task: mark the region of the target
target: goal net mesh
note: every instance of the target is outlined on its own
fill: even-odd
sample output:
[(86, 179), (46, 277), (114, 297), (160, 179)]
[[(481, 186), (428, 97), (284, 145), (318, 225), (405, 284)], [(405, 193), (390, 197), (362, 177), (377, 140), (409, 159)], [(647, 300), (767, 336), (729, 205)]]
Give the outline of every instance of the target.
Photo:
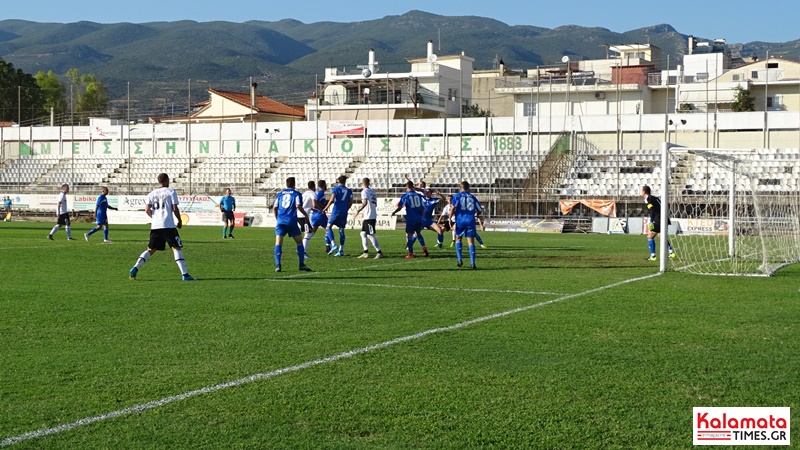
[(762, 276), (774, 274), (780, 268), (800, 261), (800, 151), (793, 149), (728, 150), (718, 149), (695, 149), (674, 147), (669, 150), (668, 200), (671, 222), (670, 242), (678, 257), (672, 261), (673, 269), (697, 274)]

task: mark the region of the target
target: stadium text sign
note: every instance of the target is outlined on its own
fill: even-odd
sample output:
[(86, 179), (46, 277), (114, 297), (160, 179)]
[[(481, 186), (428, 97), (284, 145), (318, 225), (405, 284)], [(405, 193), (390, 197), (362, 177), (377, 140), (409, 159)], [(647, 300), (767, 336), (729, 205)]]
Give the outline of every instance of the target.
[(333, 136), (342, 135), (365, 135), (365, 121), (331, 121), (329, 124), (329, 134)]
[(484, 224), (487, 231), (515, 232), (536, 233), (562, 233), (565, 222), (555, 219), (488, 219)]
[(790, 407), (693, 407), (693, 445), (790, 445)]

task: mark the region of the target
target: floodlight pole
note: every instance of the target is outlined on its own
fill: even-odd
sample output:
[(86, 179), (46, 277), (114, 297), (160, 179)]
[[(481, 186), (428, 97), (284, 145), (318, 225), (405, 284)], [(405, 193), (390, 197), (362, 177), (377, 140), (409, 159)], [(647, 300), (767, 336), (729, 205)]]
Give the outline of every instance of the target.
[(736, 163), (734, 160), (732, 168), (729, 174), (729, 222), (728, 227), (729, 249), (729, 255), (732, 259), (735, 255), (735, 228), (736, 206)]
[(660, 228), (661, 232), (659, 254), (659, 270), (662, 274), (667, 270), (668, 250), (667, 242), (668, 238), (669, 208), (668, 209), (669, 199), (669, 177), (670, 173), (669, 154), (670, 147), (673, 146), (669, 142), (665, 142), (662, 146), (662, 180), (661, 207)]

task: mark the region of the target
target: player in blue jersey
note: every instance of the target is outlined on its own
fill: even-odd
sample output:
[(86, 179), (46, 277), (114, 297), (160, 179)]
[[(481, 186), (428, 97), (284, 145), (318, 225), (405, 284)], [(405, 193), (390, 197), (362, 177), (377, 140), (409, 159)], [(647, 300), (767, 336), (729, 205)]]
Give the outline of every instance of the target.
[(452, 198), (452, 213), (455, 217), (456, 233), (456, 239), (457, 267), (463, 266), (462, 255), (462, 238), (466, 237), (468, 242), (471, 267), (476, 270), (475, 255), (475, 248), (474, 239), (477, 233), (476, 228), (476, 217), (482, 212), (482, 208), (478, 200), (469, 191), (470, 187), (468, 181), (463, 181), (460, 185), (461, 191)]
[[(421, 191), (417, 189), (418, 192), (422, 192), (424, 196), (423, 201), (424, 213), (423, 211), (422, 228), (423, 230), (428, 229), (437, 233), (437, 248), (441, 249), (443, 245), (444, 231), (433, 219), (433, 214), (437, 205), (440, 201), (445, 199), (441, 192), (437, 190), (436, 193), (439, 197), (432, 197), (430, 189), (425, 188)], [(420, 182), (421, 185), (425, 182)]]
[[(313, 180), (308, 182), (308, 191), (303, 193), (303, 207), (307, 213), (311, 213), (311, 222), (305, 231), (303, 229), (303, 246), (306, 250), (305, 258), (311, 258), (308, 255), (308, 244), (317, 232), (320, 227), (325, 228), (328, 224), (328, 216), (322, 210), (328, 202), (325, 198), (325, 190), (329, 188), (324, 179), (315, 184)], [(330, 252), (330, 246), (328, 243), (328, 236), (324, 234), (325, 240), (325, 253)], [(306, 208), (309, 199), (311, 202), (311, 208)]]
[(299, 211), (308, 221), (308, 213), (303, 209), (302, 202), (302, 194), (295, 189), (295, 177), (289, 177), (286, 181), (286, 188), (277, 194), (273, 209), (276, 219), (276, 225), (275, 229), (276, 241), (274, 249), (274, 253), (277, 273), (282, 271), (281, 261), (283, 241), (287, 234), (294, 239), (297, 245), (297, 252), (299, 260), (299, 270), (309, 272), (312, 270), (306, 266), (304, 262), (304, 256), (305, 252), (302, 241), (301, 232), (299, 227), (297, 217)]
[[(344, 256), (345, 230), (347, 224), (348, 212), (353, 200), (352, 190), (346, 187), (347, 176), (340, 176), (337, 180), (339, 184), (331, 190), (331, 197), (322, 212), (327, 211), (332, 205), (333, 207), (327, 224), (326, 235), (331, 245), (331, 248), (328, 253), (337, 256)], [(332, 229), (333, 226), (338, 227), (340, 239), (339, 246), (336, 245)]]
[(109, 191), (107, 187), (101, 187), (101, 196), (98, 196), (94, 213), (96, 225), (95, 227), (84, 235), (85, 240), (88, 242), (90, 236), (101, 229), (103, 229), (104, 241), (106, 243), (112, 243), (109, 239), (108, 221), (107, 210), (109, 209), (116, 210), (118, 209), (109, 205), (107, 197)]
[(222, 220), (224, 224), (223, 229), (223, 240), (227, 237), (234, 238), (233, 231), (235, 224), (234, 212), (236, 209), (236, 203), (235, 198), (231, 195), (232, 193), (229, 187), (225, 192), (226, 195), (221, 198), (219, 204), (220, 210), (222, 214)]
[(10, 222), (12, 217), (12, 206), (13, 202), (9, 196), (6, 196), (4, 203), (4, 210), (5, 214), (4, 221), (6, 222)]
[[(481, 237), (477, 232), (476, 228), (475, 239), (477, 241), (481, 248), (485, 249), (488, 248), (484, 243)], [(480, 216), (476, 216), (476, 222), (479, 227), (480, 225), (481, 231), (485, 231), (485, 225), (481, 217)]]
[(415, 258), (413, 247), (414, 242), (413, 237), (416, 235), (422, 247), (424, 255), (428, 257), (428, 251), (421, 233), (423, 221), (424, 208), (423, 203), (424, 198), (420, 193), (415, 190), (414, 185), (412, 181), (407, 181), (406, 186), (407, 190), (398, 203), (396, 209), (392, 213), (392, 217), (404, 207), (406, 211), (405, 221), (406, 219), (406, 225), (405, 229), (407, 238), (407, 245), (408, 253), (405, 258), (410, 259)]
[[(426, 182), (422, 179), (420, 179), (419, 183), (413, 188), (418, 192), (422, 193), (426, 197), (430, 191), (431, 191), (427, 186)], [(404, 176), (407, 181), (411, 181), (413, 184), (413, 180), (410, 178), (408, 174), (404, 174)]]
[[(323, 211), (328, 202), (324, 195), (327, 188), (327, 184), (325, 180), (319, 180), (315, 186), (313, 181), (309, 181), (308, 186), (310, 191), (316, 189), (313, 204), (313, 208), (311, 211), (311, 230), (304, 235), (304, 246), (306, 250), (306, 257), (308, 257), (308, 244), (310, 240), (315, 234), (320, 227), (325, 228), (327, 225), (328, 217)], [(330, 250), (330, 243), (327, 234), (324, 234), (325, 244), (325, 250), (327, 254)]]

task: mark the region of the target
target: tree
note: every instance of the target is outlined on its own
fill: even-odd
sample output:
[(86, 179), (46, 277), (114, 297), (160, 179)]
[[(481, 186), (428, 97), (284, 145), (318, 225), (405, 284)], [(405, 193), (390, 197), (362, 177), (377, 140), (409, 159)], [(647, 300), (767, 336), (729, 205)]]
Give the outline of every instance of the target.
[(44, 113), (49, 114), (52, 107), (56, 115), (67, 113), (66, 88), (56, 74), (52, 71), (45, 72), (39, 71), (34, 78), (41, 91), (44, 102)]
[(733, 112), (742, 112), (755, 111), (755, 107), (754, 98), (750, 96), (749, 90), (744, 89), (740, 86), (734, 87), (734, 99), (732, 103), (731, 108)]
[(15, 69), (13, 64), (0, 59), (0, 121), (13, 121), (19, 124), (29, 124), (41, 115), (44, 102), (41, 92), (33, 76), (24, 72), (20, 69)]
[(471, 104), (464, 108), (464, 117), (492, 117), (494, 116), (491, 111), (482, 109), (476, 104)]
[(66, 74), (77, 97), (74, 99), (74, 111), (82, 122), (89, 117), (104, 115), (108, 107), (109, 99), (107, 90), (102, 81), (97, 80), (93, 74), (80, 74), (78, 69), (74, 68), (69, 70)]

